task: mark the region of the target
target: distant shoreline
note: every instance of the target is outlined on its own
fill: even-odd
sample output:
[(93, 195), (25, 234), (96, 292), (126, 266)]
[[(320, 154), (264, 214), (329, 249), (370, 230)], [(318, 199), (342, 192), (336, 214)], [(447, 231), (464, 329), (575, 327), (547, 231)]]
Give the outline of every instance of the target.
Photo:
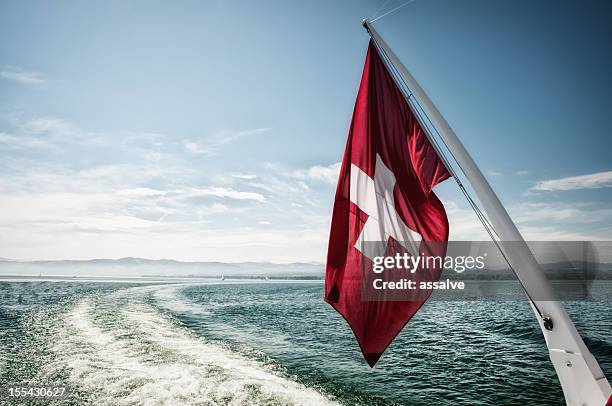
[(53, 276), (23, 275), (0, 275), (0, 282), (95, 282), (118, 283), (151, 283), (170, 284), (183, 283), (188, 284), (192, 283), (211, 284), (261, 283), (323, 283), (324, 279), (311, 279), (305, 278), (301, 279), (283, 278), (271, 278), (267, 279), (259, 277), (243, 278), (227, 278), (223, 280), (219, 278), (205, 277), (163, 276), (153, 277), (149, 276), (135, 277), (98, 277), (61, 275)]

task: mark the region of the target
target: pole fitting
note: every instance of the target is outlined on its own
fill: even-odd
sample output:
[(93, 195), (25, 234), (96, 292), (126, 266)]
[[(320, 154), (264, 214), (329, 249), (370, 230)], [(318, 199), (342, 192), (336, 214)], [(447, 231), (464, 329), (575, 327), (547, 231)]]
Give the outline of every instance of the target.
[(541, 320), (543, 320), (543, 324), (545, 329), (549, 331), (552, 331), (553, 329), (553, 322), (551, 317), (550, 316), (546, 316)]
[(366, 30), (367, 32), (371, 34), (370, 32), (369, 25), (370, 22), (368, 18), (366, 18), (362, 20), (362, 25)]

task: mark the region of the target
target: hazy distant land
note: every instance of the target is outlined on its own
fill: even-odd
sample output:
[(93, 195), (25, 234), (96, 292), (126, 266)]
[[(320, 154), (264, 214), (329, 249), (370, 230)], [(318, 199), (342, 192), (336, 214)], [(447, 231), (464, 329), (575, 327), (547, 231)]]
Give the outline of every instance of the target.
[[(143, 277), (246, 278), (295, 279), (324, 279), (325, 265), (317, 262), (280, 264), (267, 262), (252, 262), (228, 263), (211, 261), (191, 262), (163, 259), (157, 260), (129, 257), (118, 259), (65, 260), (48, 260), (22, 261), (0, 258), (0, 276), (35, 276), (56, 277), (60, 276), (77, 277)], [(612, 263), (586, 263), (558, 262), (542, 265), (549, 277), (555, 279), (612, 279)], [(465, 272), (459, 275), (449, 269), (444, 272), (445, 277), (453, 279), (515, 279), (514, 275), (507, 269)]]
[(317, 279), (322, 278), (324, 274), (324, 265), (319, 263), (300, 263), (280, 264), (265, 262), (244, 262), (240, 263), (206, 262), (190, 262), (167, 259), (155, 260), (129, 257), (118, 259), (66, 260), (53, 260), (19, 261), (2, 258), (0, 262), (0, 276), (16, 275), (41, 276), (113, 277), (193, 277), (204, 278), (237, 277), (244, 278), (253, 277)]

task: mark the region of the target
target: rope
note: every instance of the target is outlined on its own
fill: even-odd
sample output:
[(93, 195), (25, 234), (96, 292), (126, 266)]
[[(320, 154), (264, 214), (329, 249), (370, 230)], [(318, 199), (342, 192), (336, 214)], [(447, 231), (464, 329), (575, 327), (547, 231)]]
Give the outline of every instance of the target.
[(408, 0), (408, 1), (400, 5), (374, 19), (373, 18), (370, 22), (372, 23), (394, 12), (415, 1), (416, 0)]
[(391, 0), (385, 0), (382, 4), (370, 18), (370, 20), (374, 19), (384, 8)]
[[(380, 46), (372, 36), (375, 45), (385, 61), (387, 66), (390, 70), (391, 75), (395, 77), (397, 83), (402, 91), (406, 100), (421, 123), (425, 126), (424, 130), (431, 128), (437, 135), (437, 140), (430, 129), (430, 134), (429, 138), (440, 158), (449, 171), (471, 207), (474, 211), (504, 260), (512, 271), (516, 273), (499, 242), (499, 236), (483, 211), (472, 197), (461, 181), (449, 159), (440, 146), (439, 142), (441, 142), (463, 174), (467, 177), (465, 171), (424, 109), (409, 87), (407, 83), (397, 69), (384, 49)], [(543, 321), (546, 321), (543, 314), (522, 284), (521, 285), (528, 299)], [(428, 126), (423, 117), (427, 118)], [(380, 18), (389, 13), (385, 13)], [(402, 6), (413, 1), (412, 0)]]

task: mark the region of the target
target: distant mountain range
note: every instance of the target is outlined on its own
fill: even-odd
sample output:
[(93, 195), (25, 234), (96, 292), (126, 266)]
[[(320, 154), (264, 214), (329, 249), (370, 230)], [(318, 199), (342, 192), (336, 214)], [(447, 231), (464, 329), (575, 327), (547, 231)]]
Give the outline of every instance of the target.
[[(312, 262), (281, 264), (266, 262), (252, 262), (230, 263), (214, 261), (189, 262), (170, 259), (155, 260), (142, 258), (127, 257), (119, 259), (63, 260), (46, 260), (22, 261), (0, 258), (0, 275), (32, 275), (98, 277), (202, 277), (206, 278), (235, 277), (247, 278), (254, 277), (320, 279), (324, 277), (325, 264)], [(612, 279), (612, 263), (579, 262), (557, 262), (541, 265), (549, 279)], [(515, 279), (514, 274), (508, 269), (497, 269), (466, 272), (459, 274), (446, 269), (443, 276), (453, 279)]]
[(164, 259), (155, 260), (142, 258), (127, 257), (118, 259), (64, 260), (46, 260), (22, 261), (0, 258), (0, 275), (38, 275), (43, 274), (47, 276), (113, 276), (117, 277), (134, 276), (155, 276), (232, 277), (279, 276), (293, 278), (301, 277), (310, 278), (321, 278), (324, 274), (324, 264), (318, 263), (299, 263), (279, 264), (267, 262), (255, 262), (227, 263), (214, 261), (192, 262)]

